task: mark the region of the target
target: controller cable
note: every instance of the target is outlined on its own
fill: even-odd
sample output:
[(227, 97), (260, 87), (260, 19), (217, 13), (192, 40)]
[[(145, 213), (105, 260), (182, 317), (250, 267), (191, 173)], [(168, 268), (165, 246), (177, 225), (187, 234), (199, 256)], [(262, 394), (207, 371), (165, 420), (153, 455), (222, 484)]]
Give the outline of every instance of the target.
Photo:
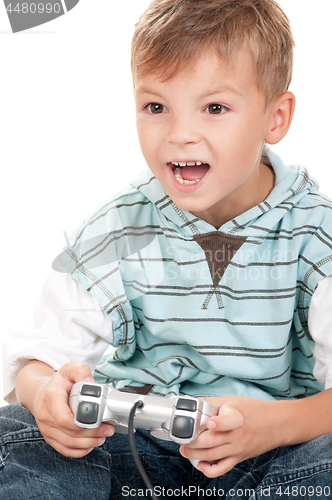
[(151, 497), (153, 500), (157, 500), (157, 499), (154, 493), (154, 489), (147, 475), (139, 457), (135, 441), (134, 432), (134, 419), (136, 412), (137, 408), (142, 408), (145, 404), (139, 399), (133, 406), (129, 414), (128, 429), (128, 435), (129, 443), (133, 458), (137, 468), (144, 482), (147, 487), (151, 492)]

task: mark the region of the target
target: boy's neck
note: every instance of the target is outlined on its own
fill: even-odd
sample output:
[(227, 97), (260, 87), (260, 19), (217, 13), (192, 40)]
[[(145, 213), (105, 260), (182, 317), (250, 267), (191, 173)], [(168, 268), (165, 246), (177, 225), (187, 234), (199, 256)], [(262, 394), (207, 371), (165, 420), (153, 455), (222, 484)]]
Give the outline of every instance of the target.
[(232, 196), (222, 201), (217, 205), (204, 212), (192, 212), (194, 215), (210, 224), (218, 229), (226, 223), (242, 214), (266, 200), (266, 199), (273, 189), (275, 182), (275, 175), (273, 169), (263, 163), (260, 163), (259, 168), (257, 182), (256, 182), (254, 191), (247, 190), (244, 194), (237, 193), (236, 197)]

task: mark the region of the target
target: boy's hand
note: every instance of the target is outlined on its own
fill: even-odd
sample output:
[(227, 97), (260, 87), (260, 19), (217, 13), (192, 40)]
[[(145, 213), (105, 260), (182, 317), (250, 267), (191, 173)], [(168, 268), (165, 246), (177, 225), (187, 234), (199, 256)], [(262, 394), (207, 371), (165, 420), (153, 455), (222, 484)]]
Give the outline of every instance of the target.
[(80, 363), (71, 362), (63, 366), (60, 370), (50, 377), (45, 377), (42, 383), (38, 387), (34, 399), (32, 411), (41, 432), (46, 442), (52, 446), (58, 452), (67, 457), (78, 458), (82, 457), (89, 453), (95, 447), (102, 445), (106, 437), (114, 434), (114, 427), (109, 424), (103, 424), (97, 429), (88, 430), (80, 428), (74, 424), (74, 417), (68, 403), (69, 394), (74, 383), (79, 382), (93, 382), (92, 374), (88, 365)]
[(277, 419), (276, 405), (279, 402), (263, 401), (247, 397), (223, 397), (207, 400), (219, 407), (218, 416), (210, 418), (207, 424), (208, 430), (204, 431), (194, 442), (180, 448), (181, 454), (187, 458), (201, 460), (198, 467), (206, 476), (211, 478), (220, 476), (231, 470), (236, 464), (248, 458), (257, 456), (282, 444), (282, 432)]

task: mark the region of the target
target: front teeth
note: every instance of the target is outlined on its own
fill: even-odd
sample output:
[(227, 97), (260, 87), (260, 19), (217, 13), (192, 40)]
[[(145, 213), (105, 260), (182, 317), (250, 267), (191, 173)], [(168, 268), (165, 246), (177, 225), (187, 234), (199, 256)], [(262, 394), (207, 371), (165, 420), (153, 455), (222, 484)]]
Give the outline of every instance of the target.
[(187, 162), (189, 163), (181, 162), (172, 162), (173, 165), (181, 167), (189, 166), (193, 166), (198, 165), (198, 166), (202, 165), (202, 162)]

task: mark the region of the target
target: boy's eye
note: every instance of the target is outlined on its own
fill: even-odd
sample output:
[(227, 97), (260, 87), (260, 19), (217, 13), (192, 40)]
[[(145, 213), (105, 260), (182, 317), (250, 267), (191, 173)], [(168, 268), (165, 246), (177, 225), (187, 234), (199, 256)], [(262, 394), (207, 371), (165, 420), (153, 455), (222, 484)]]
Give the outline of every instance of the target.
[(211, 105), (207, 106), (206, 111), (210, 114), (221, 114), (229, 110), (224, 106), (223, 105), (214, 103), (215, 104), (209, 104)]
[(158, 103), (151, 103), (145, 106), (145, 109), (148, 109), (149, 112), (153, 114), (159, 114), (163, 113), (163, 112), (166, 108), (162, 105)]

